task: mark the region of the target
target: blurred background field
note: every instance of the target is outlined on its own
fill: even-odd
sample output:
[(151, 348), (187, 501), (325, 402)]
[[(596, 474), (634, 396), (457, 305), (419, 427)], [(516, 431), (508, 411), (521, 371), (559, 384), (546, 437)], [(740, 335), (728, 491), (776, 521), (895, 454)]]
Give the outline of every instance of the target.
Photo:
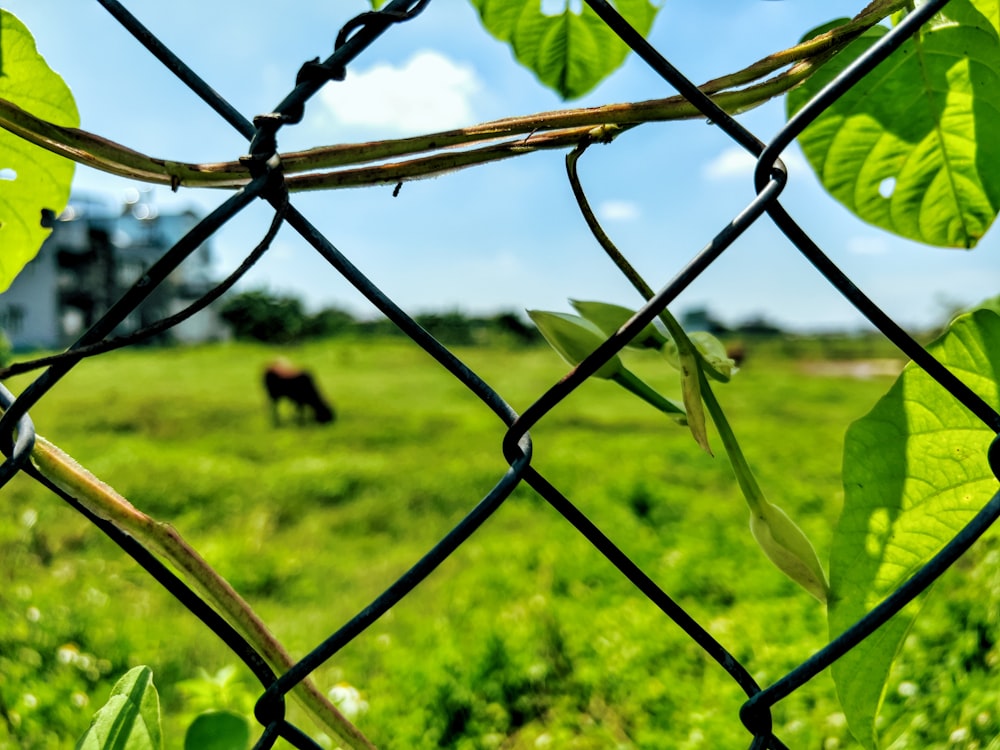
[[(411, 343), (391, 337), (350, 335), (292, 346), (234, 343), (124, 351), (82, 363), (31, 413), (39, 430), (156, 519), (169, 521), (244, 595), (294, 655), (302, 655), (370, 602), (466, 514), (504, 473), (501, 421)], [(357, 690), (357, 723), (378, 746), (388, 748), (744, 748), (750, 739), (736, 717), (744, 697), (734, 683), (541, 499), (524, 486), (423, 585), (314, 674), (324, 690), (343, 682)], [(163, 706), (167, 748), (181, 748), (184, 729), (202, 709), (229, 708), (250, 715), (259, 686), (222, 644), (100, 533), (59, 500), (20, 476), (0, 496), (0, 748), (70, 748), (119, 676), (135, 664), (151, 665)], [(747, 511), (716, 436), (717, 458), (701, 453), (688, 432), (610, 383), (589, 382), (532, 430), (535, 465), (766, 685), (828, 641), (824, 610), (765, 561), (747, 530)], [(843, 495), (839, 477), (844, 430), (884, 393), (902, 362), (873, 338), (775, 338), (749, 345), (743, 370), (717, 393), (769, 498), (786, 509), (810, 535), (825, 563)], [(896, 665), (883, 712), (899, 747), (1000, 747), (996, 672), (1000, 584), (998, 536), (991, 534), (937, 587)], [(458, 347), (455, 352), (520, 411), (565, 373), (567, 367), (546, 347), (503, 343)], [(339, 411), (336, 424), (272, 427), (260, 379), (263, 366), (278, 355), (310, 368)], [(854, 748), (826, 673), (776, 708), (777, 733), (792, 748)], [(629, 364), (666, 394), (677, 395), (674, 373), (654, 357), (635, 357)]]

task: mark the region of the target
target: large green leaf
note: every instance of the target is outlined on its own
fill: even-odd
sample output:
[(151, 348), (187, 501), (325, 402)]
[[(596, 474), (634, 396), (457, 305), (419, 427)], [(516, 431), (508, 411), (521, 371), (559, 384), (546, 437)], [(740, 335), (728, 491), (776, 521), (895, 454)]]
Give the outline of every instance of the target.
[(230, 711), (208, 711), (197, 716), (185, 733), (184, 750), (246, 750), (250, 743), (250, 726), (243, 716)]
[(152, 680), (152, 672), (148, 666), (139, 666), (130, 670), (116, 683), (106, 704), (96, 713), (88, 730), (76, 745), (76, 750), (161, 750), (162, 744), (158, 695)]
[[(831, 638), (839, 635), (903, 583), (950, 540), (997, 491), (997, 481), (989, 467), (986, 454), (994, 433), (921, 369), (911, 364), (869, 414), (854, 423), (847, 432), (844, 456), (844, 509), (834, 536), (830, 565), (831, 581), (829, 624)], [(917, 604), (903, 610), (834, 665), (833, 674), (841, 702), (853, 734), (869, 749), (879, 746), (875, 724), (889, 669), (916, 614)], [(983, 308), (957, 318), (943, 337), (929, 347), (930, 351), (994, 408), (1000, 407), (1000, 315)]]
[[(1000, 41), (998, 0), (951, 0), (944, 12), (906, 43), (826, 111), (799, 136), (800, 145), (823, 185), (833, 196), (862, 219), (904, 237), (936, 246), (970, 248), (983, 236), (1000, 210)], [(888, 31), (877, 25), (820, 69), (818, 73), (787, 95), (789, 115), (798, 111), (819, 90)]]
[[(0, 128), (0, 292), (5, 291), (18, 273), (36, 254), (51, 230), (42, 225), (50, 223), (42, 218), (59, 214), (67, 205), (74, 168), (73, 162), (44, 150)], [(36, 116), (62, 126), (78, 127), (79, 117), (71, 92), (59, 75), (52, 71), (36, 50), (34, 39), (24, 25), (9, 12), (0, 9), (0, 96)]]
[[(564, 0), (562, 12), (555, 14), (543, 12), (543, 0), (471, 0), (486, 30), (496, 38), (509, 44), (519, 62), (535, 73), (541, 82), (567, 99), (577, 98), (587, 93), (624, 61), (630, 50), (586, 4), (578, 13), (572, 9), (570, 0)], [(614, 0), (613, 5), (642, 35), (648, 34), (659, 8), (648, 0)]]

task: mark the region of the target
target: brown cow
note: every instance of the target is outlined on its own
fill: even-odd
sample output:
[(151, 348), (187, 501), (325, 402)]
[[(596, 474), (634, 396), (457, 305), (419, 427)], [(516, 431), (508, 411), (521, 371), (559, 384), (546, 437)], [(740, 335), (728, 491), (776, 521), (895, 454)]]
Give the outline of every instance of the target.
[(736, 341), (726, 345), (726, 354), (734, 363), (737, 368), (741, 367), (746, 358), (746, 350), (745, 346), (742, 342)]
[(283, 399), (289, 399), (296, 407), (299, 424), (303, 423), (306, 406), (312, 409), (315, 421), (319, 423), (329, 423), (335, 420), (336, 412), (320, 393), (312, 376), (309, 372), (295, 368), (288, 360), (281, 359), (270, 364), (265, 370), (263, 380), (271, 405), (272, 416), (275, 426), (280, 425), (279, 402)]

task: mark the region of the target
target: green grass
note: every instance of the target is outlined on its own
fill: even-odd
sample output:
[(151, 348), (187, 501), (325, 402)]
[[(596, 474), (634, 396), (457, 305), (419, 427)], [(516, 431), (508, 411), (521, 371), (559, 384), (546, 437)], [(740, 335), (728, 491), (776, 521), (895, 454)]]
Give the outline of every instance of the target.
[[(405, 342), (341, 339), (282, 352), (245, 344), (115, 353), (81, 364), (31, 413), (39, 430), (154, 517), (169, 521), (248, 599), (293, 654), (303, 655), (376, 597), (467, 513), (505, 472), (500, 419), (413, 345)], [(736, 716), (744, 697), (735, 684), (532, 490), (521, 486), (465, 545), (409, 596), (316, 673), (321, 687), (347, 682), (360, 690), (370, 706), (357, 723), (384, 748), (656, 748), (745, 747), (750, 739)], [(135, 664), (150, 664), (161, 695), (168, 748), (180, 748), (184, 728), (201, 709), (226, 707), (249, 713), (259, 692), (250, 675), (212, 634), (71, 508), (22, 477), (0, 492), (0, 496), (0, 749), (70, 747), (119, 675)], [(768, 564), (749, 535), (746, 510), (716, 436), (717, 458), (703, 454), (684, 430), (611, 384), (588, 383), (533, 428), (534, 465), (748, 667), (762, 685), (780, 677), (827, 642), (824, 610)], [(780, 346), (756, 354), (719, 396), (769, 499), (785, 508), (811, 536), (824, 562), (842, 499), (839, 477), (843, 430), (872, 406), (890, 380), (807, 376)], [(996, 672), (1000, 582), (995, 535), (947, 578), (904, 650), (887, 698), (886, 719), (905, 733), (897, 747), (948, 747), (952, 731), (966, 731), (965, 747), (985, 747), (998, 730)], [(258, 377), (264, 363), (280, 353), (313, 368), (340, 413), (334, 426), (271, 427)], [(457, 352), (520, 412), (564, 374), (565, 367), (548, 349), (476, 349)], [(792, 748), (853, 748), (826, 673), (775, 707), (774, 724)], [(673, 396), (672, 375), (654, 360), (637, 359), (634, 367)], [(802, 344), (796, 353), (825, 351)]]

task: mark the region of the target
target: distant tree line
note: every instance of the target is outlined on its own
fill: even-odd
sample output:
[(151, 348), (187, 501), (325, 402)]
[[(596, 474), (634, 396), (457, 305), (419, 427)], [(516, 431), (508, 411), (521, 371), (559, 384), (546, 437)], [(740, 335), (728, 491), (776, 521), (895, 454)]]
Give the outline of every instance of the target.
[[(342, 308), (328, 307), (313, 313), (307, 312), (301, 300), (294, 296), (271, 293), (263, 290), (254, 290), (227, 296), (220, 310), (220, 317), (229, 325), (236, 339), (253, 340), (267, 343), (284, 344), (345, 335), (402, 335), (396, 326), (385, 318), (359, 319)], [(542, 340), (534, 326), (514, 312), (502, 312), (486, 316), (472, 316), (456, 311), (417, 314), (414, 320), (444, 344), (455, 345), (502, 344), (518, 346), (534, 344)]]
[[(388, 336), (401, 335), (397, 327), (385, 318), (361, 319), (341, 307), (328, 307), (312, 313), (307, 312), (301, 300), (293, 295), (272, 293), (265, 290), (253, 290), (227, 296), (219, 313), (237, 339), (283, 344), (347, 335), (369, 335)], [(535, 327), (526, 317), (510, 311), (483, 316), (469, 315), (458, 310), (442, 312), (431, 312), (414, 315), (415, 320), (438, 340), (449, 345), (471, 345), (502, 344), (516, 346), (533, 345), (543, 340)], [(684, 313), (681, 322), (689, 331), (706, 331), (726, 339), (734, 338), (755, 340), (782, 337), (783, 330), (762, 317), (755, 317), (735, 326), (726, 326), (706, 308), (695, 308)]]

